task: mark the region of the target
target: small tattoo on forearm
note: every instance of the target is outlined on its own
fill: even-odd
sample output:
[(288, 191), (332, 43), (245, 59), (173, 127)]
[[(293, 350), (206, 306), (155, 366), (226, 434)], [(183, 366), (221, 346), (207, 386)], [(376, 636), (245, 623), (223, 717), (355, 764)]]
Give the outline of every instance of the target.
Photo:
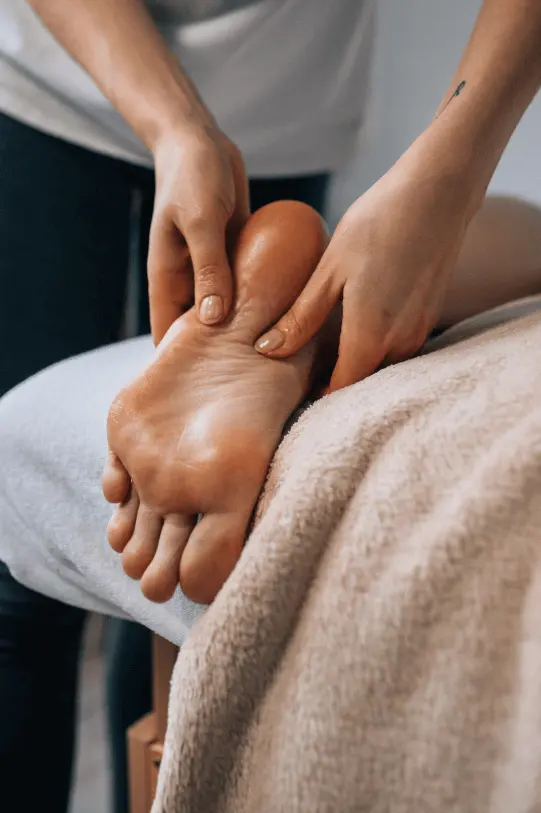
[(459, 96), (461, 91), (462, 91), (466, 84), (466, 83), (465, 79), (459, 83), (452, 97), (453, 98)]
[(466, 85), (466, 81), (462, 80), (458, 85), (453, 93), (443, 108), (440, 112), (440, 116), (449, 105), (454, 98), (458, 97)]

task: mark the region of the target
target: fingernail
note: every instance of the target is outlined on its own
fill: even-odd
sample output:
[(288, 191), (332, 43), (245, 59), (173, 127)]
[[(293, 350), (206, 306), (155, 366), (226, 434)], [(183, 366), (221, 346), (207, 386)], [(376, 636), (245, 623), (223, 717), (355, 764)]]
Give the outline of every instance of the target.
[(258, 351), (263, 352), (268, 352), (273, 351), (281, 347), (284, 342), (284, 335), (279, 329), (273, 329), (263, 336), (257, 341), (255, 346)]
[(224, 309), (223, 302), (220, 296), (214, 295), (209, 295), (202, 300), (200, 307), (200, 318), (203, 323), (210, 324), (221, 321), (223, 317)]

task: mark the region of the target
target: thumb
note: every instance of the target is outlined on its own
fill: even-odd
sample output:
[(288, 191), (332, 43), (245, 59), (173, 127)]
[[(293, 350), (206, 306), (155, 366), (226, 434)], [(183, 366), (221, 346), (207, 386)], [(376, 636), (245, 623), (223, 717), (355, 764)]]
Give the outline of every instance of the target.
[(320, 265), (309, 280), (303, 291), (288, 311), (279, 321), (276, 325), (259, 338), (255, 345), (256, 350), (262, 354), (274, 358), (284, 358), (292, 355), (308, 343), (321, 328), (340, 297), (343, 284), (337, 277), (331, 274)]
[(233, 293), (233, 281), (226, 248), (226, 224), (223, 216), (206, 213), (203, 217), (191, 222), (182, 229), (188, 248), (193, 268), (196, 309), (200, 319), (205, 324), (219, 324), (227, 315), (232, 305)]

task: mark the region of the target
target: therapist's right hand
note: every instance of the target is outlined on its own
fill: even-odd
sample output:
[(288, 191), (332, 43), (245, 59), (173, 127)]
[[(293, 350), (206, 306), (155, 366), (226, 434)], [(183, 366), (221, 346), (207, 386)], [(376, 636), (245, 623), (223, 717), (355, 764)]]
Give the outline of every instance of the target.
[(175, 319), (195, 302), (200, 321), (209, 325), (219, 324), (228, 315), (234, 295), (232, 274), (228, 258), (228, 249), (249, 216), (249, 199), (248, 184), (240, 151), (215, 125), (205, 122), (199, 125), (174, 130), (162, 137), (154, 150), (156, 181), (154, 212), (151, 226), (148, 263), (149, 296), (152, 334), (155, 345), (159, 343)]

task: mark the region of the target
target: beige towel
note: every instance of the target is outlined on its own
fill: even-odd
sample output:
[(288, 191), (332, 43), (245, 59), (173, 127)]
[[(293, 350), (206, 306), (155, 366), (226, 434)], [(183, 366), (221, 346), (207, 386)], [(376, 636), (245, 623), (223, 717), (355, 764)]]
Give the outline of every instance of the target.
[(233, 575), (181, 651), (173, 677), (168, 731), (154, 813), (531, 813), (541, 809), (541, 313), (535, 313), (380, 373), (316, 404), (303, 415), (278, 452), (263, 501), (262, 516)]

